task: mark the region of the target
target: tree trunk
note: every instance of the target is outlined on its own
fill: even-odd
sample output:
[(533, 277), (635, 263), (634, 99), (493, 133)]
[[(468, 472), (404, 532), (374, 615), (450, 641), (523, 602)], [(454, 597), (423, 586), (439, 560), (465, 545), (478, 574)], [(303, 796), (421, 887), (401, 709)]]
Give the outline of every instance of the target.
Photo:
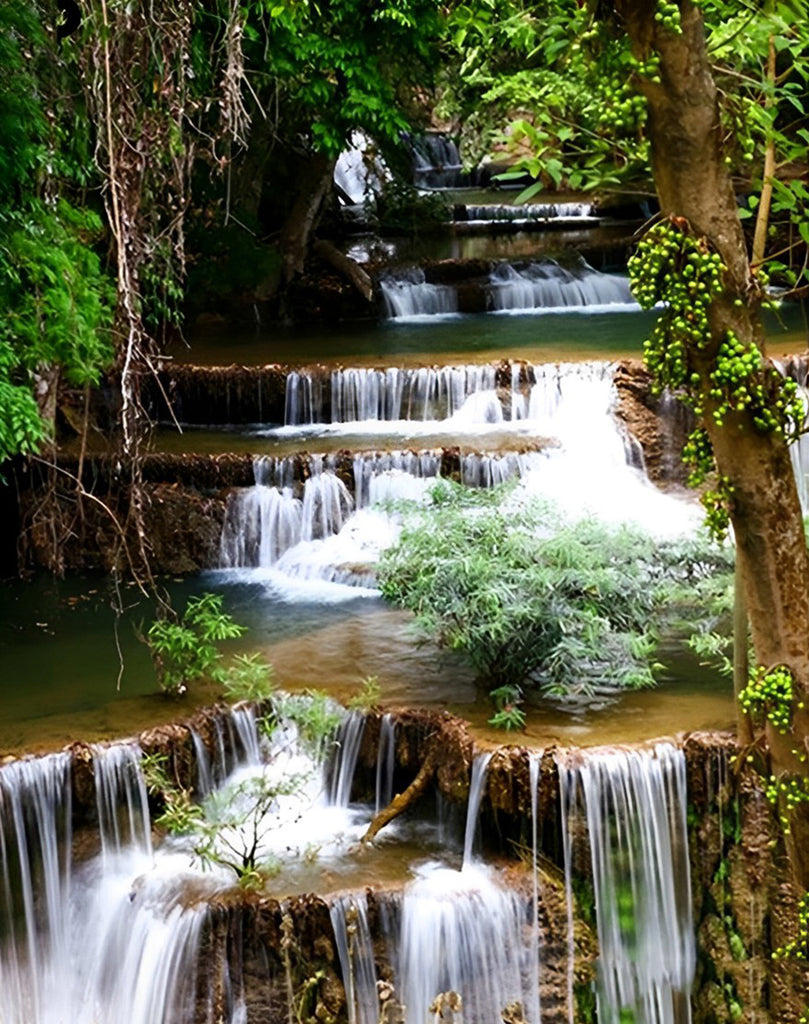
[(285, 288), (303, 271), (311, 238), (320, 215), (324, 201), (331, 187), (335, 160), (322, 154), (313, 154), (303, 175), (298, 195), (282, 230), (280, 243), (282, 255), (282, 280)]
[[(809, 686), (809, 565), (802, 517), (788, 449), (782, 436), (757, 432), (747, 411), (733, 412), (718, 427), (711, 412), (717, 407), (709, 395), (717, 348), (730, 329), (745, 346), (764, 346), (759, 314), (762, 291), (751, 272), (731, 181), (724, 160), (717, 90), (711, 74), (700, 10), (687, 0), (680, 5), (682, 35), (666, 29), (654, 20), (655, 5), (645, 0), (623, 0), (617, 4), (637, 57), (647, 58), (653, 50), (660, 54), (659, 84), (639, 77), (637, 84), (648, 100), (653, 171), (662, 215), (686, 218), (695, 236), (706, 236), (727, 266), (726, 291), (710, 306), (710, 339), (706, 347), (688, 352), (693, 369), (698, 373), (704, 408), (704, 425), (709, 434), (719, 473), (728, 478), (733, 489), (730, 509), (757, 663), (765, 667), (784, 664), (793, 672), (798, 698), (805, 700)], [(791, 734), (783, 737), (769, 727), (767, 732), (773, 772), (805, 772), (791, 750), (803, 747), (808, 725), (805, 713), (797, 713)], [(809, 844), (805, 840), (790, 843), (796, 877), (805, 889), (809, 886)]]

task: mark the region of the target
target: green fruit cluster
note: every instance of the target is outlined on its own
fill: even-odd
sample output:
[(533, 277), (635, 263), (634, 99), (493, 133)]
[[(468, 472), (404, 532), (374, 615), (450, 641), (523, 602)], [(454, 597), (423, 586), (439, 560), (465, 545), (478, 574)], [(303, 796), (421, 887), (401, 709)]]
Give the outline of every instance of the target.
[(773, 433), (793, 439), (801, 432), (804, 418), (803, 404), (795, 381), (785, 378), (772, 366), (765, 366), (760, 351), (754, 346), (745, 346), (732, 331), (728, 331), (717, 349), (715, 367), (711, 374), (710, 396), (716, 404), (712, 414), (717, 426), (722, 426), (726, 417), (733, 412), (748, 411), (756, 429), (762, 433)]
[(706, 240), (697, 238), (674, 224), (670, 219), (656, 224), (644, 237), (629, 262), (630, 283), (634, 295), (642, 308), (649, 309), (661, 302), (665, 308), (644, 345), (644, 360), (653, 377), (653, 388), (659, 392), (664, 387), (679, 389), (698, 384), (699, 378), (690, 374), (688, 352), (691, 347), (704, 348), (710, 340), (708, 313), (711, 302), (722, 293), (725, 267), (719, 255), (710, 251)]
[(769, 671), (761, 667), (757, 668), (751, 676), (747, 686), (739, 693), (739, 700), (745, 713), (752, 718), (760, 718), (763, 714), (781, 735), (786, 735), (791, 725), (794, 698), (793, 679), (791, 671), (784, 666), (777, 666)]
[[(791, 831), (790, 816), (798, 806), (809, 801), (809, 780), (805, 777), (785, 776), (777, 777), (771, 774), (765, 787), (765, 795), (770, 804), (778, 810), (778, 819), (785, 835), (789, 835)], [(790, 943), (785, 949), (791, 947), (795, 943)]]
[(688, 486), (695, 488), (700, 486), (715, 468), (713, 449), (707, 431), (700, 427), (690, 433), (683, 448), (682, 457), (684, 464), (691, 470), (687, 479)]
[(654, 20), (664, 28), (677, 35), (682, 35), (682, 30), (680, 9), (678, 3), (667, 0), (656, 0), (655, 9)]
[(728, 477), (719, 475), (717, 484), (715, 488), (704, 490), (700, 497), (700, 501), (705, 511), (705, 525), (710, 536), (721, 542), (726, 537), (730, 522), (730, 510), (733, 492), (733, 487)]

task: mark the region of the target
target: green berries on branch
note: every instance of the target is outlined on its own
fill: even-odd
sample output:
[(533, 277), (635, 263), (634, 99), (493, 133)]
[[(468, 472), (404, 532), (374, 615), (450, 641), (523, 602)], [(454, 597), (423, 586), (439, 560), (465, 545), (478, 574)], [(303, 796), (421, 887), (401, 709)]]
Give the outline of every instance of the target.
[[(630, 286), (640, 305), (647, 310), (662, 304), (662, 311), (643, 347), (644, 362), (652, 377), (652, 392), (658, 394), (666, 387), (692, 408), (698, 417), (708, 412), (716, 427), (722, 428), (729, 416), (735, 416), (739, 430), (748, 425), (761, 434), (775, 434), (794, 441), (803, 430), (805, 414), (797, 383), (783, 377), (773, 365), (766, 363), (756, 344), (742, 342), (732, 327), (721, 334), (712, 331), (709, 315), (712, 304), (721, 297), (729, 298), (725, 283), (726, 267), (718, 253), (711, 250), (708, 239), (692, 234), (685, 219), (670, 217), (649, 229), (629, 262)], [(682, 455), (690, 470), (689, 485), (700, 486), (715, 469), (711, 444), (704, 427), (690, 434)], [(720, 478), (716, 487), (703, 493), (701, 500), (706, 509), (708, 529), (717, 537), (723, 537), (728, 527), (732, 493), (730, 480)], [(766, 275), (760, 270), (757, 275), (759, 287), (766, 285)], [(741, 307), (745, 300), (737, 295), (732, 304)]]
[(655, 8), (654, 21), (677, 36), (682, 34), (681, 15), (678, 3), (667, 0), (657, 0)]
[(692, 374), (689, 358), (689, 348), (705, 349), (711, 338), (708, 311), (711, 304), (724, 290), (724, 273), (726, 269), (718, 253), (712, 252), (704, 238), (697, 238), (670, 220), (656, 224), (644, 237), (629, 262), (630, 282), (633, 294), (644, 309), (651, 309), (660, 302), (665, 307), (643, 347), (645, 365), (653, 375), (653, 387), (658, 392), (665, 387), (675, 390), (688, 389), (698, 385), (699, 378)]
[[(766, 718), (781, 735), (786, 735), (791, 725), (793, 708), (795, 698), (792, 673), (786, 666), (780, 665), (769, 670), (759, 667), (752, 674), (747, 686), (739, 693), (739, 700), (745, 713), (754, 719)], [(797, 707), (802, 708), (802, 702)]]

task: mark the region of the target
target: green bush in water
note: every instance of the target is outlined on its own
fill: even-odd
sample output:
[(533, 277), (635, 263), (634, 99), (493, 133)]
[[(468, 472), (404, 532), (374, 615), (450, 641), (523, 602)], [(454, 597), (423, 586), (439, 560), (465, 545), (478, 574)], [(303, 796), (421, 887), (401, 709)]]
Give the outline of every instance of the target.
[(442, 481), (432, 491), (428, 506), (400, 505), (405, 521), (399, 541), (383, 554), (377, 575), (384, 597), (414, 612), (420, 630), (447, 648), (464, 652), (490, 689), (500, 712), (504, 703), (496, 697), (507, 692), (512, 705), (515, 694), (529, 690), (544, 697), (589, 696), (595, 686), (638, 688), (654, 684), (652, 658), (665, 609), (688, 598), (690, 590), (709, 575), (732, 564), (732, 554), (706, 541), (659, 541), (630, 526), (611, 527), (589, 520), (567, 523), (550, 503), (505, 495), (503, 488), (475, 491)]

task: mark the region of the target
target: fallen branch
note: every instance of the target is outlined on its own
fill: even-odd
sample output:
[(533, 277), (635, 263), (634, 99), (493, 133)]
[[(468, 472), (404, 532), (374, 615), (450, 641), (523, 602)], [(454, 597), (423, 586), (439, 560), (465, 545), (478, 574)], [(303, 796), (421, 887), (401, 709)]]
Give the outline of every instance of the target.
[(401, 814), (422, 795), (435, 773), (436, 767), (435, 755), (431, 752), (426, 756), (416, 777), (403, 793), (395, 795), (392, 801), (375, 816), (361, 840), (362, 847), (368, 845), (376, 836), (381, 829)]
[(347, 280), (351, 283), (368, 303), (373, 299), (373, 284), (369, 275), (355, 260), (341, 252), (330, 242), (323, 240), (317, 240), (313, 246), (314, 254), (330, 264)]

